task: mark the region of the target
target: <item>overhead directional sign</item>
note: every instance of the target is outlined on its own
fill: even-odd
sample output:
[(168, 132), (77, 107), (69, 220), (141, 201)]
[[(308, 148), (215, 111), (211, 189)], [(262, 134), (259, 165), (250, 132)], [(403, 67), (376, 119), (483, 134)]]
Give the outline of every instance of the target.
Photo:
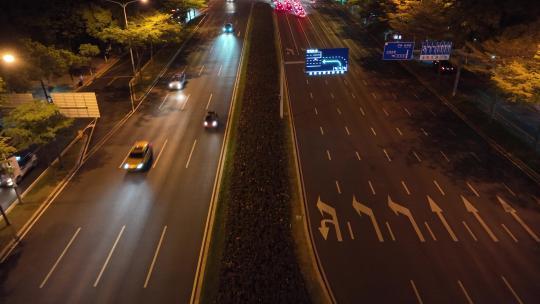
[(307, 49), (305, 55), (305, 71), (309, 76), (318, 75), (327, 75), (344, 74), (348, 69), (348, 48), (335, 48), (331, 49)]
[(422, 44), (421, 52), (420, 56), (420, 60), (430, 61), (437, 60), (449, 60), (452, 47), (452, 42), (448, 41), (424, 41)]
[(386, 42), (384, 46), (383, 60), (410, 60), (413, 58), (414, 42)]

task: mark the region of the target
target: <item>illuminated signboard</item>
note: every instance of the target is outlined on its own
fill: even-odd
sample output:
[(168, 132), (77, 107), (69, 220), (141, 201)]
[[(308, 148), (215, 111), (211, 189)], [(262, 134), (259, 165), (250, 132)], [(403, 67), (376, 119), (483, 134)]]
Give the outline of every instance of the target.
[(449, 60), (452, 47), (452, 42), (446, 41), (425, 41), (422, 43), (422, 47), (420, 56), (420, 60), (430, 61), (435, 60)]
[(383, 56), (383, 60), (412, 60), (413, 58), (414, 42), (386, 42), (384, 46)]
[(344, 74), (348, 69), (348, 48), (335, 48), (331, 49), (307, 49), (305, 57), (305, 71), (309, 76), (318, 75), (327, 75)]

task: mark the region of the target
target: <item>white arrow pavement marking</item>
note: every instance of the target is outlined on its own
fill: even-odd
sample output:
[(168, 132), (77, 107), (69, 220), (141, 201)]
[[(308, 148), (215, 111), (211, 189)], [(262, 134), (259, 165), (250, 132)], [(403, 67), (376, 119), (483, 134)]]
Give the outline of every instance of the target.
[(388, 206), (397, 216), (399, 212), (400, 213), (408, 217), (410, 221), (413, 228), (417, 234), (421, 242), (425, 242), (425, 239), (423, 235), (413, 217), (409, 209), (403, 206), (396, 203), (392, 200), (390, 196), (388, 196)]
[(496, 196), (503, 208), (505, 212), (510, 213), (514, 218), (527, 232), (536, 242), (540, 242), (540, 239), (532, 230), (518, 215), (516, 210), (508, 203), (498, 196)]
[(498, 242), (497, 238), (481, 217), (480, 218), (479, 212), (465, 197), (461, 196), (462, 199), (464, 203), (466, 210), (474, 215), (477, 220), (486, 231), (490, 237), (491, 237), (494, 242)]
[(323, 217), (325, 212), (330, 215), (332, 219), (322, 219), (321, 222), (320, 227), (318, 228), (322, 235), (326, 241), (328, 236), (329, 230), (327, 224), (331, 224), (334, 225), (338, 242), (342, 242), (342, 236), (338, 220), (335, 209), (320, 200), (318, 196), (317, 207)]
[(356, 200), (355, 196), (353, 196), (353, 200), (352, 205), (358, 214), (358, 215), (362, 216), (362, 212), (363, 213), (370, 217), (371, 221), (379, 242), (384, 242), (384, 238), (383, 237), (379, 226), (372, 210), (372, 209), (363, 204)]
[(459, 241), (454, 232), (444, 217), (442, 209), (438, 206), (432, 198), (429, 195), (427, 196), (428, 202), (432, 212), (436, 213), (440, 220), (443, 225), (448, 232), (454, 242), (455, 242)]

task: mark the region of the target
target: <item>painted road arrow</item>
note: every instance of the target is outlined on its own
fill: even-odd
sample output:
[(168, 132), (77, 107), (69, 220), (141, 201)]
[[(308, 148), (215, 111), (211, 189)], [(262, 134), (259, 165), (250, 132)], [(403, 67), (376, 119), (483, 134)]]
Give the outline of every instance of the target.
[(478, 211), (465, 197), (461, 196), (462, 199), (464, 203), (466, 210), (474, 215), (477, 220), (486, 231), (490, 237), (491, 237), (494, 242), (498, 242), (498, 239), (487, 225), (480, 216)]
[(369, 216), (371, 220), (373, 226), (378, 238), (379, 242), (384, 242), (384, 240), (378, 224), (373, 212), (372, 209), (361, 203), (356, 200), (355, 196), (353, 196), (353, 201), (352, 203), (353, 207), (360, 216), (363, 213)]
[(322, 219), (321, 222), (320, 227), (318, 228), (322, 235), (326, 241), (329, 233), (329, 228), (326, 224), (332, 224), (335, 228), (337, 240), (342, 243), (342, 237), (335, 209), (320, 200), (318, 196), (317, 207), (324, 218), (324, 213), (330, 214), (331, 219)]
[(432, 212), (436, 213), (443, 225), (450, 235), (454, 242), (457, 242), (458, 240), (454, 232), (444, 217), (442, 209), (438, 206), (432, 198), (428, 195), (427, 198)]
[(497, 196), (497, 198), (501, 204), (505, 212), (510, 213), (514, 218), (527, 232), (536, 242), (540, 242), (540, 238), (535, 234), (517, 214), (517, 211), (508, 203), (501, 198), (501, 197)]
[(400, 213), (408, 217), (410, 221), (412, 226), (419, 238), (421, 242), (425, 242), (425, 239), (423, 235), (415, 221), (409, 209), (392, 201), (391, 197), (389, 195), (388, 197), (388, 205), (391, 210), (397, 215)]

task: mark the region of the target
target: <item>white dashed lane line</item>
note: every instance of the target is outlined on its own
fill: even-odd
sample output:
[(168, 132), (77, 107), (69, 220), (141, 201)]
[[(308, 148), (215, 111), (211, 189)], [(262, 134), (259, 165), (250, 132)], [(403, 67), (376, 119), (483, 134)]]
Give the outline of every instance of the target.
[(347, 126), (345, 126), (345, 128), (347, 135), (351, 135), (351, 134)]
[(411, 111), (410, 113), (408, 109), (404, 107), (405, 108), (403, 108), (405, 112), (406, 112), (408, 116), (412, 116)]
[(418, 154), (414, 151), (412, 151), (413, 154), (418, 161), (418, 162), (422, 162), (422, 161)]
[(377, 135), (373, 127), (370, 127), (371, 130), (373, 135), (376, 136)]
[(359, 108), (362, 115), (363, 116), (365, 116), (365, 113), (363, 108), (361, 107)]
[(448, 162), (450, 162), (450, 160), (445, 153), (441, 150), (440, 152), (444, 159)]
[(320, 131), (321, 135), (324, 135), (324, 132), (322, 126), (320, 126)]
[(375, 189), (374, 188), (372, 182), (368, 180), (368, 184), (373, 195), (376, 195)]
[(397, 127), (396, 128), (397, 133), (401, 136), (403, 136), (403, 134), (401, 130)]
[(439, 191), (444, 197), (445, 193), (439, 184), (436, 180), (433, 180), (433, 182)]
[(382, 108), (382, 111), (386, 114), (384, 115), (389, 116), (389, 114), (385, 108)]
[(401, 183), (404, 189), (407, 194), (407, 195), (411, 195), (411, 193), (408, 187), (404, 181), (402, 179)]
[(477, 191), (470, 183), (471, 182), (466, 182), (466, 184), (473, 193), (478, 197), (480, 197), (479, 193)]
[(420, 128), (424, 135), (426, 136), (430, 135), (422, 128)]
[(318, 111), (316, 107), (314, 109), (315, 114), (318, 115)]
[(389, 155), (387, 151), (385, 150), (387, 149), (383, 149), (383, 151), (388, 161), (391, 162), (392, 160)]
[(326, 150), (326, 153), (328, 160), (332, 160), (329, 150)]
[(360, 154), (356, 151), (355, 153), (358, 160), (360, 161), (361, 159)]

